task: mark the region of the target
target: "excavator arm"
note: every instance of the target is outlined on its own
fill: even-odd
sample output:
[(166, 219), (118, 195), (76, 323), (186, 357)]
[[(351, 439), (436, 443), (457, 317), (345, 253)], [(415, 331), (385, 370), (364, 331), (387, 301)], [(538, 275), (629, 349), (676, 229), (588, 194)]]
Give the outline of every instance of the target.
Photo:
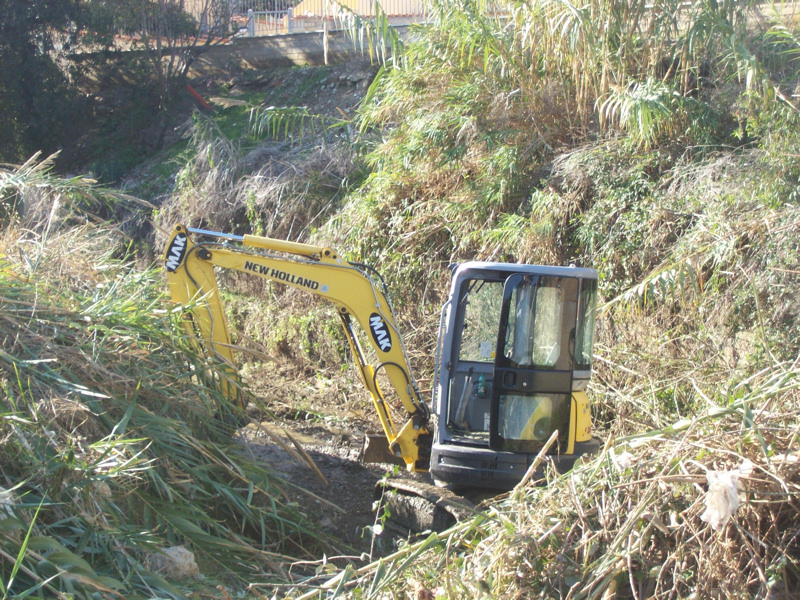
[[(214, 268), (234, 270), (248, 275), (278, 282), (324, 298), (334, 305), (341, 319), (361, 380), (372, 398), (391, 452), (404, 461), (409, 471), (428, 471), (432, 438), (429, 428), (430, 411), (420, 397), (394, 316), (382, 285), (377, 284), (368, 267), (343, 260), (335, 251), (329, 248), (250, 235), (239, 236), (188, 228), (177, 224), (172, 232), (163, 257), (172, 301), (186, 307), (191, 320), (186, 322), (187, 331), (198, 338), (206, 354), (220, 362), (223, 393), (234, 403), (242, 404), (242, 397), (235, 382), (236, 362)], [(376, 377), (381, 369), (394, 389), (407, 415), (407, 421), (398, 427), (394, 422)], [(366, 338), (378, 357), (378, 365), (369, 364), (353, 326), (354, 321), (367, 333)], [(194, 235), (214, 238), (209, 242), (195, 241)]]

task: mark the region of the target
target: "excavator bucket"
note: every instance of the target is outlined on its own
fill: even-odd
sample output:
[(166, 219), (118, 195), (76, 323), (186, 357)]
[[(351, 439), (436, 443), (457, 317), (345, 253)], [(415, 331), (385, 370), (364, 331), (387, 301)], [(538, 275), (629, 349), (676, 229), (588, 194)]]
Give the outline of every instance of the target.
[(365, 463), (385, 463), (405, 467), (405, 463), (402, 457), (398, 457), (390, 450), (388, 440), (384, 434), (366, 433), (361, 459)]

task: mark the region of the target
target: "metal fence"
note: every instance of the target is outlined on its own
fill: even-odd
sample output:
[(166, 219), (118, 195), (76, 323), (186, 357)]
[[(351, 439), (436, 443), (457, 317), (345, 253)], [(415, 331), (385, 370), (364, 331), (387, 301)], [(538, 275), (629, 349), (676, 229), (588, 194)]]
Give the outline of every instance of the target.
[[(318, 31), (326, 27), (330, 30), (344, 27), (355, 16), (368, 19), (376, 16), (375, 0), (165, 0), (165, 5), (147, 4), (139, 18), (121, 26), (119, 34), (124, 36), (161, 35), (180, 37), (193, 28), (186, 18), (198, 25), (201, 34), (220, 35), (255, 36), (308, 31)], [(426, 0), (379, 0), (381, 11), (394, 26), (418, 22), (427, 22)], [(785, 17), (788, 10), (793, 15), (797, 14), (797, 0), (782, 5), (781, 12)], [(505, 2), (501, 1), (498, 13), (506, 11)], [(690, 1), (686, 0), (686, 6), (690, 7)], [(647, 8), (653, 8), (649, 1)]]
[[(233, 22), (240, 35), (253, 36), (321, 30), (327, 24), (329, 29), (341, 28), (354, 17), (373, 18), (376, 12), (374, 0), (234, 0)], [(405, 24), (413, 22), (424, 22), (427, 18), (426, 5), (424, 0), (382, 0), (379, 7), (392, 24)]]
[[(170, 4), (192, 17), (200, 25), (201, 31), (231, 31), (238, 36), (256, 36), (320, 30), (327, 24), (328, 29), (341, 28), (354, 17), (371, 18), (376, 15), (375, 0), (168, 0)], [(427, 18), (425, 0), (380, 0), (380, 9), (392, 24), (405, 24), (413, 22), (424, 22)]]
[(234, 20), (243, 22), (243, 27), (239, 27), (239, 34), (252, 37), (258, 35), (273, 35), (291, 32), (291, 26), (290, 22), (292, 6), (296, 1), (291, 3), (286, 0), (240, 0), (239, 4), (249, 6), (243, 13), (237, 11)]

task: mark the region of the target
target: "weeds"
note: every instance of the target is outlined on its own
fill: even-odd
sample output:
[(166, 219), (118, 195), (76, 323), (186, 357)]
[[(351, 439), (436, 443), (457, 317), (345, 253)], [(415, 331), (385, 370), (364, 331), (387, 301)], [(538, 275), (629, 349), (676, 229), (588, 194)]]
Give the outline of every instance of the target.
[[(160, 276), (153, 270), (140, 271), (124, 259), (125, 238), (112, 226), (74, 224), (83, 218), (75, 211), (70, 219), (37, 233), (8, 224), (3, 235), (0, 265), (0, 385), (2, 389), (0, 462), (8, 490), (0, 537), (2, 576), (9, 597), (46, 590), (57, 596), (182, 596), (182, 590), (147, 568), (151, 554), (170, 545), (189, 545), (204, 572), (215, 573), (214, 584), (235, 585), (261, 578), (284, 578), (290, 555), (302, 554), (313, 545), (301, 513), (288, 502), (280, 480), (242, 454), (219, 407), (226, 405), (211, 370), (178, 333), (177, 318), (164, 301)], [(36, 182), (42, 196), (49, 187), (71, 195), (82, 195), (83, 189), (40, 173)], [(31, 184), (24, 172), (14, 175)]]
[[(606, 303), (599, 327), (594, 381), (595, 423), (608, 443), (603, 453), (562, 478), (551, 475), (544, 486), (529, 488), (523, 502), (510, 497), (488, 507), (485, 515), (358, 571), (344, 571), (323, 587), (332, 596), (374, 598), (415, 589), (418, 597), (790, 597), (796, 588), (797, 490), (797, 363), (800, 347), (794, 298), (798, 295), (796, 109), (786, 92), (795, 86), (796, 25), (764, 28), (743, 4), (662, 4), (652, 11), (641, 2), (577, 5), (543, 2), (515, 4), (510, 20), (499, 22), (489, 2), (435, 3), (433, 24), (407, 45), (403, 57), (384, 71), (360, 112), (362, 133), (379, 130), (367, 159), (373, 172), (326, 227), (338, 245), (377, 262), (387, 274), (401, 314), (422, 327), (416, 338), (434, 339), (436, 322), (424, 305), (442, 300), (446, 282), (436, 277), (448, 263), (473, 258), (585, 264), (599, 269)], [(715, 473), (742, 467), (748, 460), (756, 467), (743, 481), (742, 506), (718, 532), (701, 519)], [(432, 356), (421, 352), (412, 357), (428, 369)]]
[[(784, 362), (731, 389), (731, 395), (709, 402), (703, 414), (668, 425), (662, 429), (608, 441), (603, 453), (562, 476), (548, 474), (546, 484), (525, 487), (522, 500), (514, 494), (491, 505), (484, 514), (407, 547), (390, 557), (356, 571), (344, 572), (325, 586), (336, 597), (377, 598), (389, 591), (415, 588), (428, 594), (447, 597), (505, 597), (514, 595), (581, 598), (620, 597), (640, 598), (701, 597), (792, 597), (799, 575), (794, 559), (800, 524), (797, 520), (796, 432), (798, 413), (798, 365)], [(712, 493), (705, 487), (718, 473), (742, 467), (740, 503), (728, 521), (706, 525)]]

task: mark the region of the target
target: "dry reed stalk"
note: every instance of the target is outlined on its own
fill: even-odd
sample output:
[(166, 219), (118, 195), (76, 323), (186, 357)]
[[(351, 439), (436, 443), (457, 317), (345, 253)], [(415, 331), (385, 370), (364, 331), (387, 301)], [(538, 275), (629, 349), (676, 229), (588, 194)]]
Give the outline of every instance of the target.
[[(284, 578), (286, 566), (295, 560), (289, 552), (307, 553), (301, 516), (283, 502), (280, 482), (260, 466), (243, 457), (214, 413), (221, 398), (209, 370), (176, 333), (170, 312), (163, 307), (163, 284), (153, 271), (141, 272), (120, 258), (126, 239), (111, 226), (75, 225), (68, 221), (33, 231), (6, 228), (0, 241), (0, 307), (0, 387), (2, 394), (0, 462), (8, 485), (17, 485), (26, 498), (15, 502), (15, 520), (4, 519), (6, 533), (30, 527), (34, 534), (30, 547), (21, 554), (19, 586), (49, 585), (59, 590), (74, 589), (111, 593), (108, 589), (175, 595), (175, 589), (140, 565), (147, 552), (178, 540), (191, 544), (207, 565), (219, 565), (226, 577), (253, 577), (256, 571)], [(19, 553), (19, 537), (2, 533), (0, 543), (6, 556)], [(35, 521), (24, 506), (40, 498), (44, 503)], [(64, 570), (53, 580), (49, 569)]]

